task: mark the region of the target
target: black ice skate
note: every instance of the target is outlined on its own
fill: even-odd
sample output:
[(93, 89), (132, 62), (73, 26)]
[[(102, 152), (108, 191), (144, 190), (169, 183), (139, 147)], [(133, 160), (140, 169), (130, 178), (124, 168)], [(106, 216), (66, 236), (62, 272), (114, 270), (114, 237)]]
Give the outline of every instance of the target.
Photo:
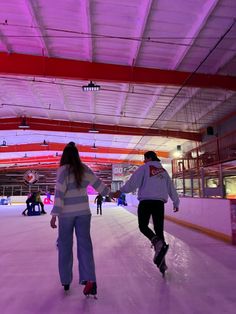
[(160, 272), (161, 272), (163, 277), (165, 277), (165, 273), (168, 268), (165, 262), (165, 258), (164, 257), (163, 261), (159, 267)]
[(64, 287), (64, 291), (69, 291), (70, 287), (70, 285), (68, 284), (63, 284), (62, 286)]
[(163, 240), (158, 240), (158, 241), (154, 239), (153, 244), (155, 251), (153, 262), (158, 266), (156, 267), (160, 267), (167, 252), (169, 247), (168, 243), (167, 245)]

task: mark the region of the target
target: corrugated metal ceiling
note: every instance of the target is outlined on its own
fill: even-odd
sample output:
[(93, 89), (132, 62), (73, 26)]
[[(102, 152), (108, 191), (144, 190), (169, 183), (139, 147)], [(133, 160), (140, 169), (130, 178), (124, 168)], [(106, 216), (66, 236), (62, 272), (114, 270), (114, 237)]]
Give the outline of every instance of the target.
[[(229, 75), (235, 77), (236, 73), (236, 2), (232, 0), (133, 0), (126, 1), (106, 0), (95, 1), (77, 0), (10, 0), (2, 0), (0, 15), (0, 62), (2, 53), (8, 53), (9, 57), (18, 54), (94, 62), (99, 63), (168, 70), (189, 71), (189, 81), (198, 73)], [(38, 76), (34, 73), (18, 74), (6, 73), (0, 63), (0, 109), (1, 119), (11, 118), (23, 116), (48, 120), (59, 120), (90, 123), (95, 125), (106, 124), (112, 128), (119, 125), (140, 128), (195, 132), (202, 132), (208, 125), (215, 125), (226, 116), (235, 112), (235, 91), (223, 89), (215, 89), (198, 86), (187, 87), (185, 83), (178, 86), (136, 83), (131, 74), (129, 82), (114, 82), (109, 74), (108, 80), (96, 81), (101, 87), (100, 92), (84, 93), (81, 87), (89, 82), (82, 77), (77, 79), (43, 76)], [(123, 135), (116, 134), (112, 135), (81, 133), (77, 134), (61, 132), (44, 131), (42, 126), (42, 130), (1, 130), (1, 139), (12, 145), (24, 143), (39, 143), (43, 141), (65, 143), (73, 139), (80, 145), (90, 146), (95, 142), (99, 146), (139, 149), (150, 149), (171, 152), (179, 145), (187, 148), (197, 144), (182, 138), (150, 137)], [(11, 157), (13, 153), (5, 153), (1, 150), (1, 158)], [(132, 156), (120, 153), (117, 158), (122, 160)], [(104, 158), (109, 155), (97, 152), (96, 156)], [(137, 154), (131, 157), (142, 160)], [(94, 156), (94, 152), (88, 152), (89, 156)], [(40, 155), (40, 152), (30, 153)]]

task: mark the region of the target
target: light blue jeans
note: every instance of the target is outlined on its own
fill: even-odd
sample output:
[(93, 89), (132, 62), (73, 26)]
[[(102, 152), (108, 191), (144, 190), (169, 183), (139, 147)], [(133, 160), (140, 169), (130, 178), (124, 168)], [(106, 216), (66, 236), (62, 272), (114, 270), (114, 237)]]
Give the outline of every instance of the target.
[(73, 275), (72, 271), (73, 267), (73, 239), (74, 229), (76, 234), (77, 244), (77, 255), (78, 261), (79, 279), (80, 283), (83, 281), (96, 281), (95, 268), (92, 243), (90, 234), (91, 214), (87, 215), (72, 217), (59, 217), (58, 242), (59, 262), (59, 269), (60, 279), (62, 284), (70, 284), (72, 281)]

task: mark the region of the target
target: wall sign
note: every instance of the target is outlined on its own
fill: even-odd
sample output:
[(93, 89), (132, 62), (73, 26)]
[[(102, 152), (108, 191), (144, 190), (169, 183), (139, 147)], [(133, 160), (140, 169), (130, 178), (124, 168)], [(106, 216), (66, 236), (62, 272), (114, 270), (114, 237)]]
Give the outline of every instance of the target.
[(26, 171), (23, 178), (25, 183), (28, 184), (35, 184), (39, 179), (39, 174), (34, 170), (29, 170), (27, 171)]
[(126, 182), (139, 166), (138, 165), (126, 164), (113, 164), (112, 167), (112, 180), (115, 181), (121, 181)]

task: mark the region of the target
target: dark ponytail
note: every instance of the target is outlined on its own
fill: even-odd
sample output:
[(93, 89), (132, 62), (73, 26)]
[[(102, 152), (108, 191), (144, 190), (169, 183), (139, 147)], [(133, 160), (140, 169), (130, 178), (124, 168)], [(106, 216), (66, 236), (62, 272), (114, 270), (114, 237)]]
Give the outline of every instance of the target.
[(60, 162), (60, 166), (67, 165), (69, 165), (71, 171), (74, 173), (75, 177), (78, 186), (80, 188), (84, 173), (84, 169), (83, 164), (79, 156), (78, 150), (74, 142), (69, 142), (65, 147), (62, 154)]

